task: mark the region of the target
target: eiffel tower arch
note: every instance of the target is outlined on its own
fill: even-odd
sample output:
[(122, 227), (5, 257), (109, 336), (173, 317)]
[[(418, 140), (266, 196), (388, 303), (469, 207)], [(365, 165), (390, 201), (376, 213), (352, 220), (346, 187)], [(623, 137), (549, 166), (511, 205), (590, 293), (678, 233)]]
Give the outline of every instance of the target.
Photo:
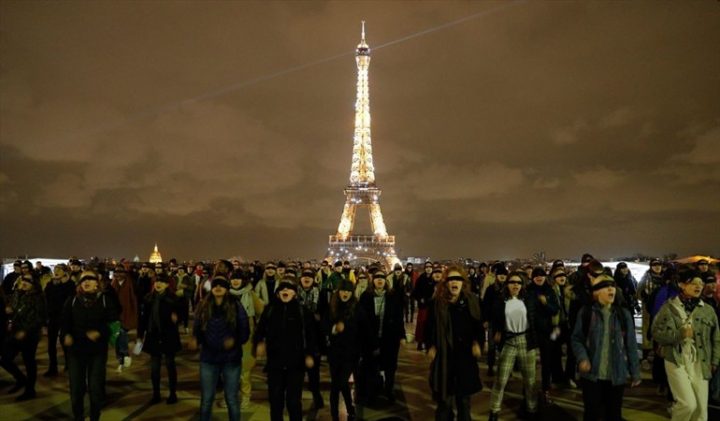
[[(379, 203), (381, 191), (375, 183), (371, 138), (368, 75), (370, 59), (370, 49), (365, 39), (364, 20), (362, 26), (361, 41), (356, 50), (356, 62), (358, 69), (357, 92), (355, 107), (355, 127), (353, 141), (353, 151), (349, 185), (344, 190), (346, 199), (336, 235), (330, 235), (327, 259), (332, 261), (340, 259), (366, 263), (379, 262), (388, 267), (399, 261), (395, 249), (395, 236), (388, 235)], [(371, 233), (356, 234), (354, 231), (355, 217), (359, 207), (368, 211), (370, 216)]]

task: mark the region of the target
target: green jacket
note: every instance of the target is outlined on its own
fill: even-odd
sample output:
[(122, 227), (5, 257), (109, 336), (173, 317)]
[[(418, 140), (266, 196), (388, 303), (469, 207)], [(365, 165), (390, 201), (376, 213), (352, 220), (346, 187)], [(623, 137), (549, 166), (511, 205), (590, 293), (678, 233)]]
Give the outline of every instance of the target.
[[(663, 304), (652, 324), (652, 333), (654, 340), (661, 345), (665, 360), (680, 366), (682, 362), (682, 346), (693, 346), (697, 352), (697, 358), (701, 365), (704, 379), (710, 380), (712, 376), (711, 365), (720, 366), (720, 330), (717, 317), (712, 307), (708, 305), (701, 300), (688, 318), (679, 297), (674, 297)], [(680, 330), (689, 318), (694, 332), (693, 341), (683, 342)]]

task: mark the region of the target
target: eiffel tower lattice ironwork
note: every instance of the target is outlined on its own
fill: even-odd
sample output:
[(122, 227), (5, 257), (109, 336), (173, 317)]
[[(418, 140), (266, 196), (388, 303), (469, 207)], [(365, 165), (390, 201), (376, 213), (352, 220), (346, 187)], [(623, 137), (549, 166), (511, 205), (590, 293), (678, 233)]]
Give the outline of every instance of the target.
[[(372, 153), (371, 134), (371, 121), (369, 103), (368, 71), (370, 60), (370, 49), (365, 39), (365, 28), (363, 20), (361, 39), (356, 51), (356, 63), (358, 68), (357, 93), (355, 108), (355, 126), (353, 142), (353, 153), (349, 185), (344, 190), (346, 201), (336, 235), (329, 236), (328, 260), (342, 259), (358, 261), (376, 261), (384, 263), (388, 267), (399, 261), (395, 249), (395, 236), (388, 235), (381, 211), (379, 201), (381, 190), (376, 186)], [(353, 235), (356, 211), (360, 207), (369, 209), (372, 234), (364, 235)]]

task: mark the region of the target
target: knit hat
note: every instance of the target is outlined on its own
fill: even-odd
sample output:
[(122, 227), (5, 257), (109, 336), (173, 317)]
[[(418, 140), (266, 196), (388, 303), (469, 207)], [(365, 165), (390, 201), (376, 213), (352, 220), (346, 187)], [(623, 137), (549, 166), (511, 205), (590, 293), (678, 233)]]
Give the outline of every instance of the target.
[(341, 291), (349, 291), (351, 292), (355, 290), (355, 288), (352, 282), (346, 279), (342, 279), (339, 283), (338, 286), (338, 290)]
[(594, 258), (591, 254), (587, 253), (583, 254), (581, 259), (581, 263), (588, 263), (593, 260), (594, 260)]
[(532, 271), (531, 278), (534, 278), (542, 276), (545, 277), (547, 276), (547, 273), (546, 273), (544, 268), (537, 266), (539, 267), (535, 267)]
[(396, 263), (393, 268), (393, 270), (402, 270), (402, 266), (398, 263)]
[(496, 265), (495, 268), (495, 272), (496, 276), (499, 275), (508, 275), (508, 271), (506, 267), (503, 265)]
[(654, 258), (650, 260), (649, 266), (651, 266), (659, 264), (660, 264), (661, 266), (662, 262), (661, 260), (657, 258)]
[(333, 266), (336, 267), (342, 267), (343, 264), (342, 261), (336, 261)]
[(621, 269), (626, 268), (628, 267), (626, 262), (621, 262), (617, 264), (616, 269)]

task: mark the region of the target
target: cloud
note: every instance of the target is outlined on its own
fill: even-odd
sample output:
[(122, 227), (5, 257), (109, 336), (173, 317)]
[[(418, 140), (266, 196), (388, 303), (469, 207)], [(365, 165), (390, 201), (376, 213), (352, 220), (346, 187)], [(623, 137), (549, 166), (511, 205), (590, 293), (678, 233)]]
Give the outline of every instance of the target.
[(597, 168), (574, 174), (573, 177), (578, 185), (582, 187), (586, 187), (598, 189), (607, 189), (618, 185), (625, 177), (625, 173), (618, 171), (613, 171), (604, 167), (599, 167)]
[(631, 122), (633, 114), (629, 107), (622, 107), (613, 111), (602, 118), (600, 120), (598, 124), (599, 128), (615, 128), (619, 127), (624, 126)]
[(678, 161), (694, 164), (720, 164), (720, 126), (717, 126), (701, 133), (694, 139), (692, 140), (693, 146), (687, 153), (682, 154), (674, 159)]
[(521, 170), (508, 167), (498, 162), (491, 162), (477, 166), (460, 166), (432, 164), (408, 175), (403, 184), (413, 192), (416, 197), (425, 200), (449, 200), (479, 198), (488, 196), (508, 193), (523, 183), (524, 177)]
[(571, 125), (557, 129), (551, 133), (551, 140), (558, 145), (567, 145), (577, 143), (580, 135), (582, 131), (588, 129), (589, 125), (584, 119), (578, 119)]

